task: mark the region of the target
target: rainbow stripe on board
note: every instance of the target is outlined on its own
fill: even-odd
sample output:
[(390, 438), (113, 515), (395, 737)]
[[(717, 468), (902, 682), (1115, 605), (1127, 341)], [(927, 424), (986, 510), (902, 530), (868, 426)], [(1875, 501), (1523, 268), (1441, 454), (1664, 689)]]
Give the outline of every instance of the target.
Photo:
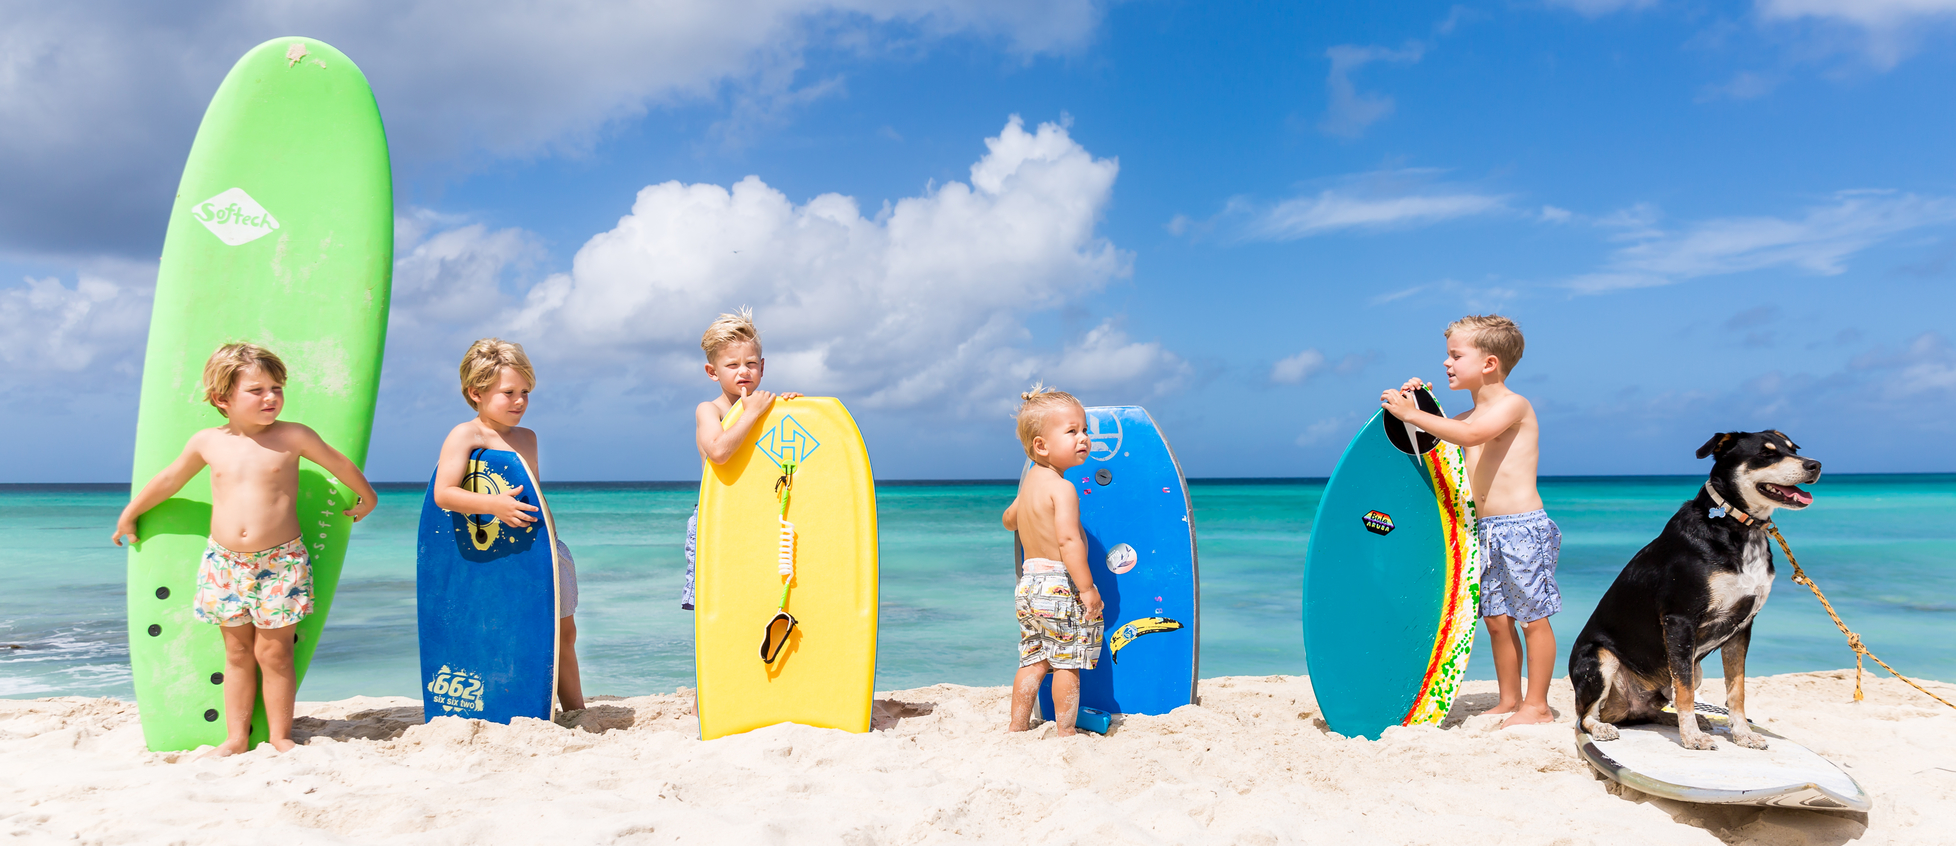
[(1402, 724), (1439, 724), (1449, 712), (1468, 663), (1477, 622), (1481, 555), (1475, 531), (1475, 509), (1467, 483), (1464, 451), (1456, 445), (1443, 442), (1423, 456), (1422, 465), (1429, 475), (1442, 523), (1442, 531), (1447, 554), (1447, 574), (1443, 604), (1444, 614), (1437, 631), (1421, 690)]

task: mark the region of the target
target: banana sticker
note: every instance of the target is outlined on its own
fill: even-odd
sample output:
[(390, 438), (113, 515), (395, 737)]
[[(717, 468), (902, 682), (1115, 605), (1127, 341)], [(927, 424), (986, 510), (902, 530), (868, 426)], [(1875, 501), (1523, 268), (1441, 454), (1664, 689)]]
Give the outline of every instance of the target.
[(1130, 621), (1111, 632), (1108, 637), (1110, 650), (1114, 662), (1118, 664), (1118, 655), (1122, 648), (1143, 635), (1179, 630), (1185, 627), (1180, 622), (1162, 617), (1147, 617)]

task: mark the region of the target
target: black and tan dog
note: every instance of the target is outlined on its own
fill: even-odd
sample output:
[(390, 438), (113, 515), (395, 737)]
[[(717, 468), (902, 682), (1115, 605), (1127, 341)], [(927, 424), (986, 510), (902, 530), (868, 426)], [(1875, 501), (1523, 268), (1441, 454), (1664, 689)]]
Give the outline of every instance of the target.
[(1614, 724), (1650, 721), (1677, 724), (1686, 749), (1714, 750), (1714, 740), (1696, 719), (1681, 720), (1660, 710), (1668, 700), (1679, 714), (1694, 714), (1694, 691), (1701, 680), (1700, 661), (1712, 650), (1721, 650), (1733, 742), (1755, 749), (1765, 749), (1766, 741), (1751, 729), (1745, 718), (1744, 665), (1754, 620), (1767, 598), (1775, 575), (1765, 527), (1775, 509), (1801, 509), (1811, 504), (1812, 496), (1796, 486), (1819, 480), (1821, 462), (1797, 456), (1797, 445), (1779, 431), (1717, 434), (1696, 452), (1699, 458), (1716, 457), (1707, 484), (1671, 518), (1662, 533), (1633, 557), (1606, 592), (1573, 646), (1569, 666), (1580, 727), (1597, 740), (1614, 740), (1619, 734)]

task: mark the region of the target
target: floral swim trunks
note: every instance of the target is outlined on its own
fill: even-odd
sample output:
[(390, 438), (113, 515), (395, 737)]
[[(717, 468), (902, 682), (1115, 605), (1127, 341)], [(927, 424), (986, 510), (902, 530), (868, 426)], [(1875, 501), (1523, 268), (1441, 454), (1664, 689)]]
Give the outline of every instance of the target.
[(209, 540), (198, 571), (193, 615), (202, 622), (224, 626), (252, 624), (261, 629), (283, 628), (300, 622), (313, 611), (312, 582), (308, 551), (300, 538), (270, 549), (246, 553), (235, 552)]
[(1018, 584), (1015, 597), (1015, 606), (1021, 630), (1020, 666), (1025, 668), (1045, 660), (1052, 669), (1094, 669), (1103, 646), (1104, 622), (1102, 618), (1087, 619), (1085, 610), (1074, 593), (1070, 578), (1064, 570), (1043, 572), (1035, 569), (1035, 563), (1044, 559), (1027, 559), (1025, 572)]

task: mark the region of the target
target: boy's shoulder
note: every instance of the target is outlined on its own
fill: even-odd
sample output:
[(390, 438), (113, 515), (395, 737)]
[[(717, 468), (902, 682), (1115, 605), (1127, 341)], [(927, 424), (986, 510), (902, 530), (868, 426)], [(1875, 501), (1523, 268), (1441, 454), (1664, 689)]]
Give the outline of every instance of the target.
[(696, 414), (702, 414), (710, 411), (716, 419), (724, 419), (725, 415), (731, 410), (732, 404), (723, 396), (714, 399), (700, 402), (696, 409)]

